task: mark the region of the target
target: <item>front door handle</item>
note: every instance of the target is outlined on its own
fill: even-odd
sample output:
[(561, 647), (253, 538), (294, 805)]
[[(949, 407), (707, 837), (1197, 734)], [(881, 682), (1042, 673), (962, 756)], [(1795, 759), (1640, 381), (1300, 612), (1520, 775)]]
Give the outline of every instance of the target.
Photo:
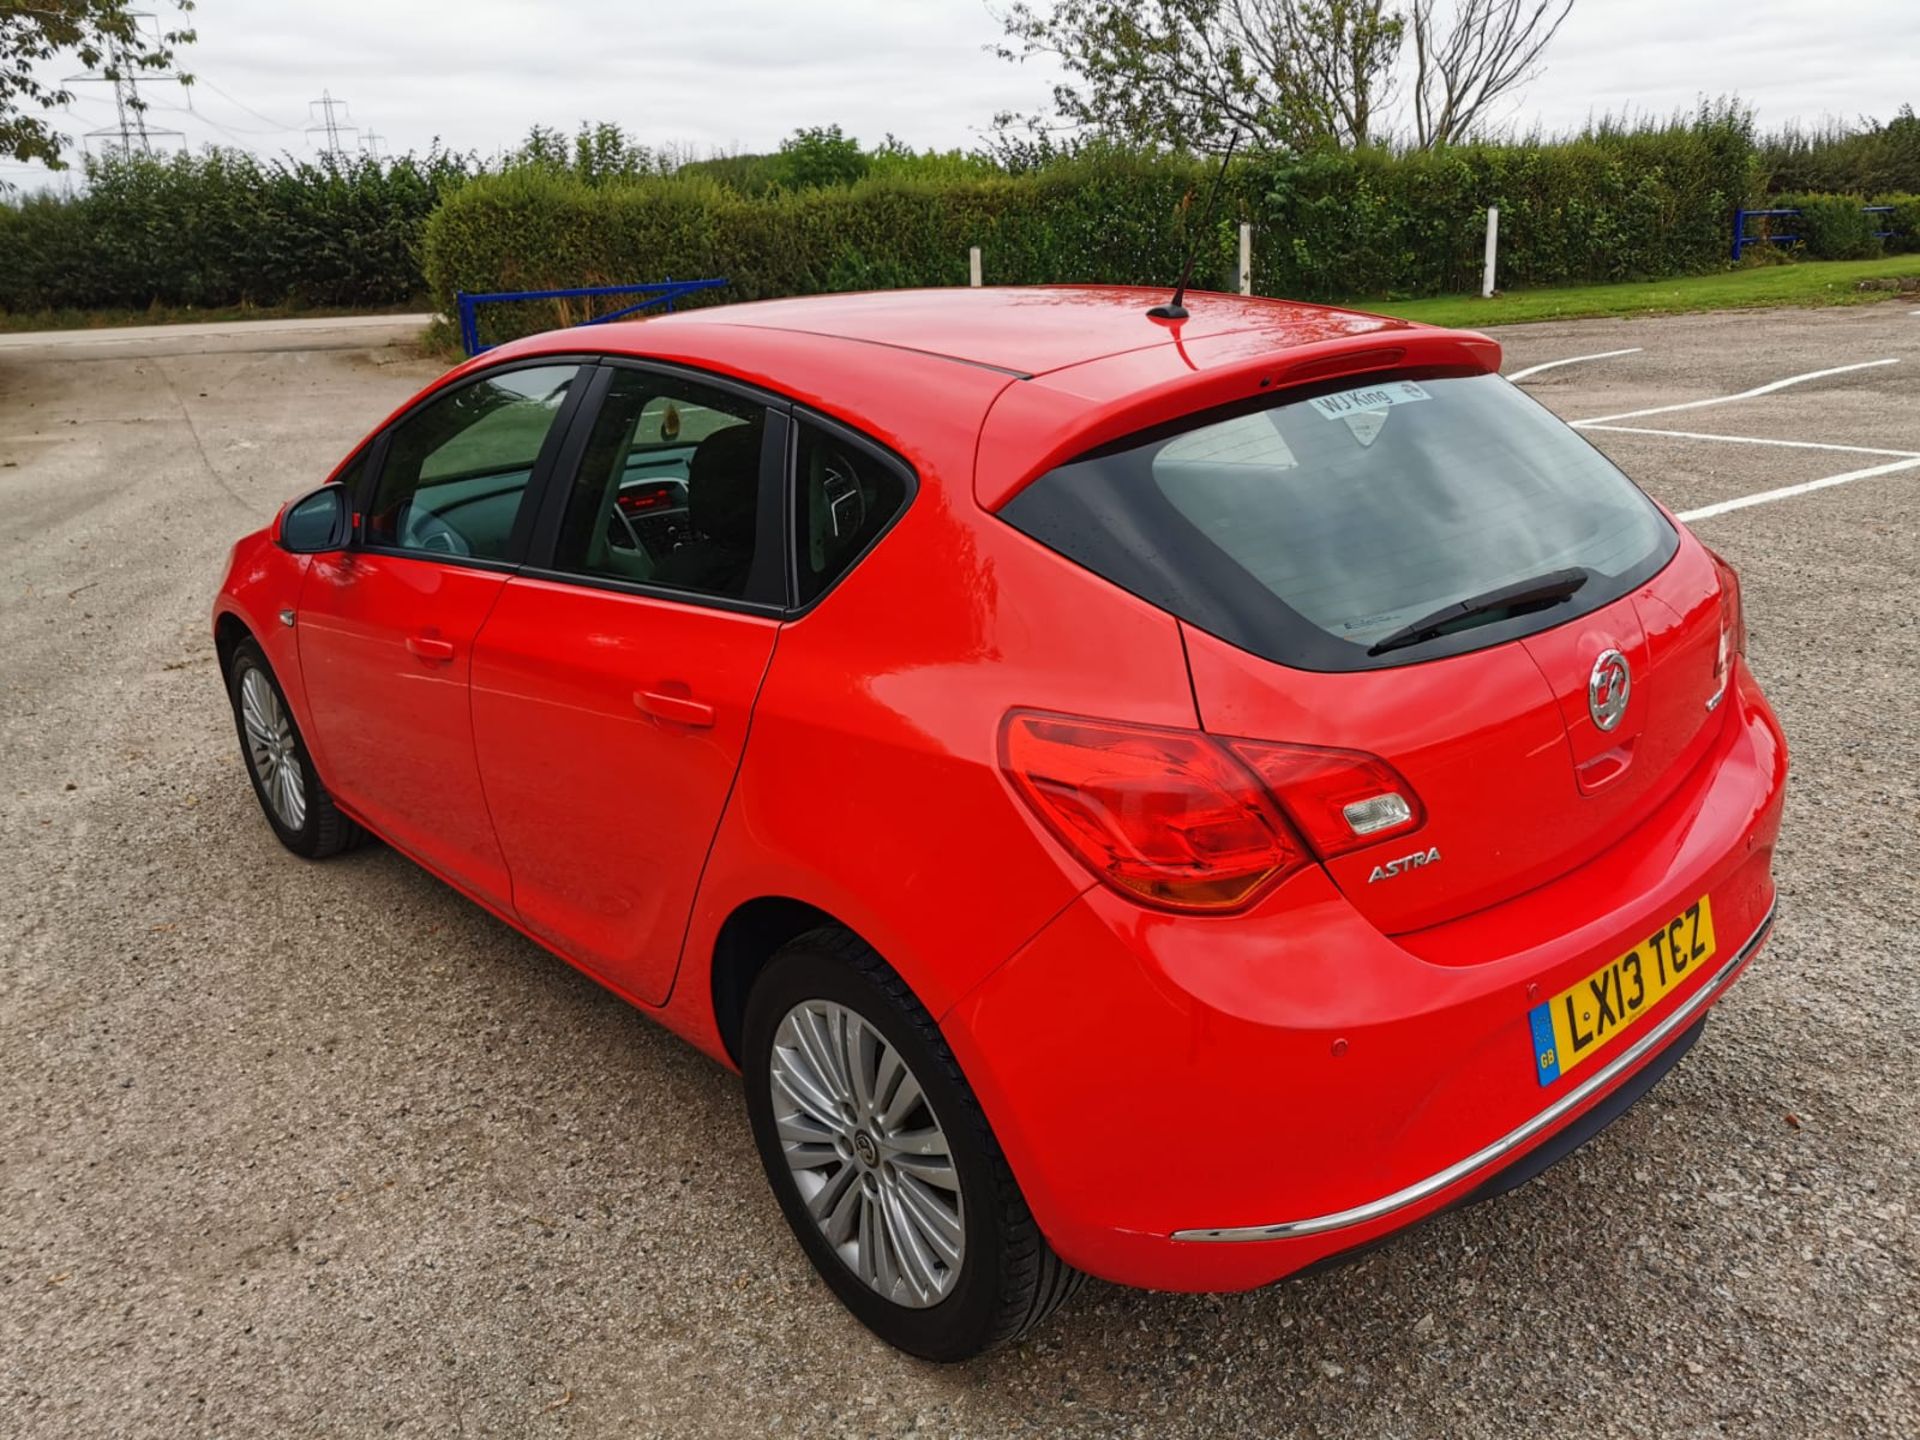
[(703, 728), (711, 727), (715, 722), (715, 711), (711, 705), (692, 699), (689, 695), (672, 693), (664, 690), (647, 690), (634, 693), (634, 702), (642, 710), (656, 717), (690, 727)]
[(405, 642), (410, 653), (423, 660), (435, 663), (446, 663), (454, 659), (455, 647), (450, 641), (426, 635), (411, 635)]

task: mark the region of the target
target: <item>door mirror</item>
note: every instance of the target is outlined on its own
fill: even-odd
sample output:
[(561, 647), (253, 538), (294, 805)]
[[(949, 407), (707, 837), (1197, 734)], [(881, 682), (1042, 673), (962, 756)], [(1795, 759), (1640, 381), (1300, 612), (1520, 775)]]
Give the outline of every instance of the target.
[(279, 529), (279, 542), (286, 551), (298, 554), (321, 553), (345, 548), (350, 531), (350, 508), (345, 486), (329, 484), (289, 504), (282, 513)]

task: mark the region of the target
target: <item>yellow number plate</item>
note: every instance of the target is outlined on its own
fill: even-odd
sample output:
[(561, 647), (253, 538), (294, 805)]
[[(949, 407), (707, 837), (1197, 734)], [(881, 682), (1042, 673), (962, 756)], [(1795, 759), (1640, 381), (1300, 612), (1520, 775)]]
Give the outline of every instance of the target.
[(1529, 1015), (1537, 1077), (1541, 1085), (1548, 1085), (1608, 1045), (1716, 952), (1709, 898), (1705, 895), (1634, 948), (1561, 993), (1534, 1008)]

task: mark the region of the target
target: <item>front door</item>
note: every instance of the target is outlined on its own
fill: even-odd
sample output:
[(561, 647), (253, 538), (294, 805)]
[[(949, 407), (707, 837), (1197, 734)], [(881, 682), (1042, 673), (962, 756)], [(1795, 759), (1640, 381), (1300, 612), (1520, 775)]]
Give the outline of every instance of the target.
[(399, 422), (377, 446), (379, 458), (352, 548), (337, 555), (316, 557), (300, 592), (296, 628), (308, 705), (327, 784), (344, 804), (386, 838), (480, 898), (506, 907), (511, 893), (504, 861), (487, 812), (474, 755), (469, 688), (473, 643), (523, 553), (531, 524), (529, 481), (558, 440), (558, 420), (580, 367), (550, 363), (494, 371), (443, 392)]
[(472, 665), (473, 723), (479, 764), (522, 923), (636, 999), (659, 1004), (669, 992), (700, 874), (742, 756), (755, 700), (775, 646), (785, 582), (779, 493), (786, 420), (749, 394), (650, 368), (617, 368), (572, 484), (555, 495), (533, 558), (548, 562), (508, 581), (477, 639)]

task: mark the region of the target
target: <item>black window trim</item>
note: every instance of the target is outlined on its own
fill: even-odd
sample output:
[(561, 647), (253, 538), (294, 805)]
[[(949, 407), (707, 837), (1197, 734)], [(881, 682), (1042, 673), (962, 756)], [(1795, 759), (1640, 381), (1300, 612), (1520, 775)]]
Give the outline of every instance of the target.
[[(921, 490), (917, 470), (902, 456), (865, 433), (807, 406), (795, 403), (786, 467), (787, 481), (784, 508), (786, 512), (788, 583), (787, 589), (788, 617), (795, 620), (811, 612), (863, 563), (911, 509)], [(808, 602), (799, 602), (802, 535), (798, 449), (802, 424), (810, 424), (868, 454), (897, 473), (905, 485), (901, 504), (861, 550)]]
[[(571, 352), (519, 357), (467, 373), (451, 383), (439, 385), (407, 407), (361, 449), (369, 460), (360, 477), (360, 492), (354, 496), (354, 514), (349, 551), (511, 574), (521, 571), (551, 472), (573, 431), (585, 394), (597, 378), (600, 356), (588, 353)], [(394, 433), (423, 410), (466, 386), (519, 370), (572, 365), (577, 371), (537, 455), (512, 526), (506, 558), (462, 556), (366, 542), (363, 519), (378, 491)]]
[[(420, 397), (334, 468), (339, 475), (364, 458), (357, 488), (351, 490), (353, 521), (349, 550), (520, 575), (539, 580), (783, 620), (799, 619), (817, 607), (869, 556), (913, 506), (922, 488), (917, 470), (903, 456), (869, 434), (780, 393), (695, 366), (645, 357), (579, 351), (521, 357), (471, 372)], [(709, 387), (764, 407), (765, 423), (755, 570), (748, 583), (780, 598), (718, 596), (659, 584), (558, 569), (553, 560), (565, 507), (604, 400), (619, 369), (638, 370)], [(366, 544), (361, 521), (378, 488), (393, 433), (421, 410), (463, 385), (515, 370), (572, 363), (580, 369), (537, 458), (513, 530), (509, 558), (498, 560)], [(893, 515), (823, 589), (806, 604), (799, 603), (800, 563), (798, 447), (801, 421), (812, 424), (893, 469), (903, 481), (905, 496)], [(783, 572), (775, 578), (764, 571), (775, 562)]]

